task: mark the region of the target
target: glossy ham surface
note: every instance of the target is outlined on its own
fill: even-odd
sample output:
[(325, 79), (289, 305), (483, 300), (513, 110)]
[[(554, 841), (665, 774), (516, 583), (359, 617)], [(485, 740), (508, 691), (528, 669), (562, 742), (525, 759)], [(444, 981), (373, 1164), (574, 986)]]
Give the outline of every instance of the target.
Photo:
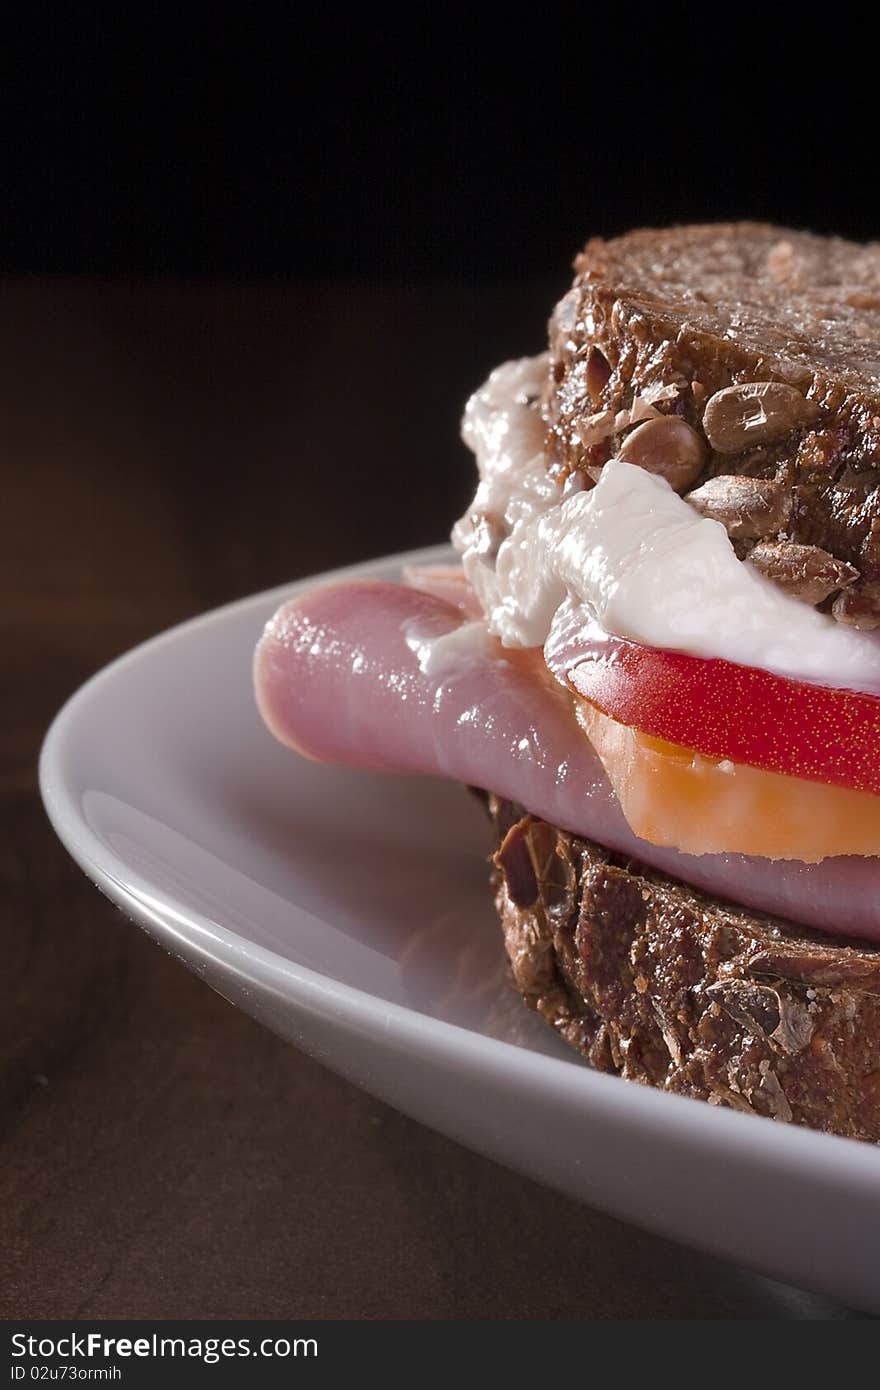
[(687, 855), (639, 840), (628, 827), (597, 757), (577, 723), (570, 697), (547, 672), (540, 652), (506, 651), (456, 605), (434, 594), (374, 581), (357, 581), (315, 589), (286, 603), (269, 623), (255, 653), (256, 701), (269, 728), (282, 742), (315, 759), (367, 769), (427, 773), (483, 787), (520, 803), (540, 818), (653, 866), (723, 899), (833, 933), (880, 940), (880, 860), (855, 857), (828, 858), (815, 865), (734, 855)]

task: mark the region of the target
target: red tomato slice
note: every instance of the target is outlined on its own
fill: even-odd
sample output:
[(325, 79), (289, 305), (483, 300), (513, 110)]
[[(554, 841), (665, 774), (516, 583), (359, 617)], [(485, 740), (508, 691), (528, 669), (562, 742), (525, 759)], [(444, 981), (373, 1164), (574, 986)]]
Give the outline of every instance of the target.
[(708, 755), (787, 775), (880, 794), (880, 696), (800, 682), (753, 668), (646, 646), (605, 633), (598, 624), (587, 624), (559, 650), (546, 654), (551, 669), (581, 695), (619, 723)]

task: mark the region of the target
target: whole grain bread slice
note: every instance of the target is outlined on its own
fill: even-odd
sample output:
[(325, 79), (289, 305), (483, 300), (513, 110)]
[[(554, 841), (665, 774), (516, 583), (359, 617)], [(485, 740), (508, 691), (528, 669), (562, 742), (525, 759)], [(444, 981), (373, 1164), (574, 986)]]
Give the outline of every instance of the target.
[[(550, 376), (544, 402), (549, 467), (561, 476), (579, 470), (589, 487), (612, 453), (640, 462), (670, 444), (678, 460), (673, 484), (705, 512), (728, 524), (743, 559), (758, 542), (765, 571), (782, 583), (791, 571), (803, 597), (823, 603), (842, 621), (863, 627), (880, 626), (880, 242), (864, 245), (753, 222), (635, 231), (611, 240), (591, 240), (575, 261), (575, 284), (557, 306), (550, 322)], [(676, 417), (687, 429), (655, 424), (664, 415)], [(743, 480), (760, 480), (766, 486), (749, 490)]]
[(494, 858), (496, 899), (515, 982), (527, 1003), (598, 1069), (712, 1103), (865, 1140), (880, 1142), (880, 948), (813, 932), (720, 901), (528, 815), (511, 803), (490, 795), (487, 801), (499, 844)]

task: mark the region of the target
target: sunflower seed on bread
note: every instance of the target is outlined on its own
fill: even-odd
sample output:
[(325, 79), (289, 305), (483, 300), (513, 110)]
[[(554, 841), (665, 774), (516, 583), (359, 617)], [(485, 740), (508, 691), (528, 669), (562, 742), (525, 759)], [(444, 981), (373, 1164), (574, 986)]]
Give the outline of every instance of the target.
[(792, 596), (814, 605), (821, 603), (832, 594), (854, 583), (859, 577), (859, 572), (855, 567), (837, 559), (819, 547), (784, 541), (761, 541), (750, 550), (748, 557), (749, 563)]

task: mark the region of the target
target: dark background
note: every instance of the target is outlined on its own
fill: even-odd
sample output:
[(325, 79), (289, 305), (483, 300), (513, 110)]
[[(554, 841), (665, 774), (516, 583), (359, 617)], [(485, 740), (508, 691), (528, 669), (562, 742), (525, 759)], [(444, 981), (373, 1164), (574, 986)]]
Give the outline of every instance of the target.
[(564, 279), (574, 251), (587, 236), (641, 224), (749, 216), (866, 237), (877, 233), (875, 78), (869, 67), (875, 40), (867, 12), (857, 22), (844, 9), (769, 11), (769, 7), (595, 6), (540, 10), (414, 7), (404, 21), (379, 8), (251, 7), (237, 18), (206, 10), (198, 20), (151, 7), (127, 13), (117, 28), (97, 11), (84, 25), (30, 22), (27, 33), (5, 33), (3, 215), (0, 221), (0, 267), (18, 273), (315, 277), (376, 280), (508, 281), (537, 276)]

